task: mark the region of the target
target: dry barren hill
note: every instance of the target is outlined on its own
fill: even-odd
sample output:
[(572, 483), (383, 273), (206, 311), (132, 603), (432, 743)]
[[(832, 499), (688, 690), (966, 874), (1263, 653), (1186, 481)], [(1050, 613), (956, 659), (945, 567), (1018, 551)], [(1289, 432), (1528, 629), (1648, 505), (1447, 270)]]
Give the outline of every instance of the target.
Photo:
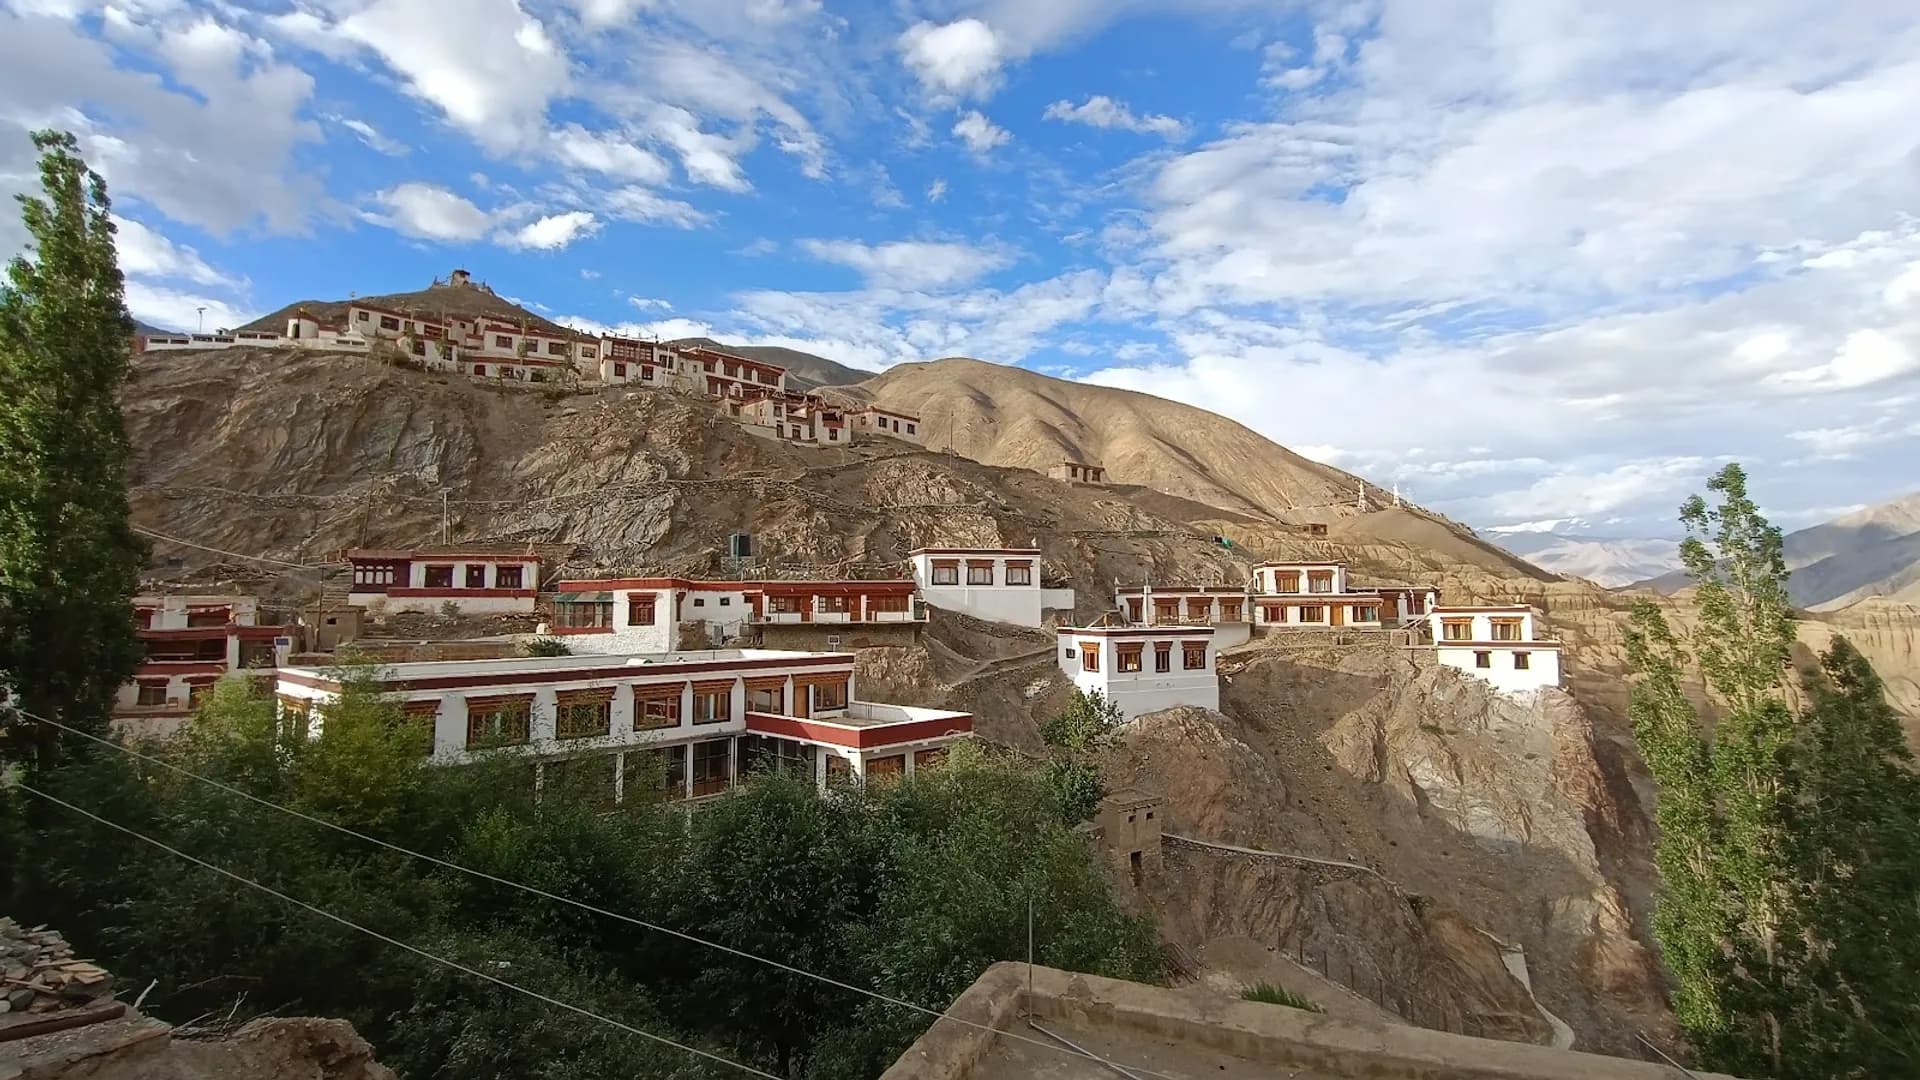
[[(566, 329), (494, 293), (485, 283), (453, 284), (437, 281), (425, 289), (355, 298), (362, 302), (425, 317), (438, 318), (455, 315), (471, 318), (480, 315), (489, 315), (549, 333), (563, 333)], [(351, 300), (306, 300), (295, 302), (236, 329), (284, 332), (287, 320), (294, 312), (304, 309), (324, 320), (343, 319)]]
[(1138, 393), (1060, 380), (1023, 369), (971, 359), (957, 358), (897, 366), (850, 389), (852, 393), (920, 415), (929, 446), (950, 447), (958, 454), (991, 464), (1043, 470), (1066, 460), (1104, 465), (1111, 482), (1155, 489), (1240, 513), (1280, 520), (1325, 521), (1352, 510), (1362, 482), (1354, 476), (1299, 456), (1237, 423), (1197, 408)]

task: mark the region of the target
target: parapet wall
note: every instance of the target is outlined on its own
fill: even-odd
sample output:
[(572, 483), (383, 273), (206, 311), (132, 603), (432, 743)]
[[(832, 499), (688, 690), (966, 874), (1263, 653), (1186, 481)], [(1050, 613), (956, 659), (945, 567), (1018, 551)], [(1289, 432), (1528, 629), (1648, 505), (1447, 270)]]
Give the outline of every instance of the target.
[[(1393, 1025), (1347, 1020), (1273, 1005), (1171, 991), (1164, 988), (1039, 967), (1005, 961), (990, 968), (955, 1003), (948, 1015), (998, 1030), (1013, 1030), (1025, 1013), (1037, 1020), (1127, 1031), (1166, 1046), (1223, 1052), (1260, 1064), (1326, 1077), (1372, 1080), (1672, 1080), (1677, 1071), (1663, 1065)], [(999, 1038), (994, 1031), (940, 1019), (882, 1076), (882, 1080), (968, 1080)], [(1733, 1080), (1723, 1075), (1694, 1071), (1698, 1080)]]

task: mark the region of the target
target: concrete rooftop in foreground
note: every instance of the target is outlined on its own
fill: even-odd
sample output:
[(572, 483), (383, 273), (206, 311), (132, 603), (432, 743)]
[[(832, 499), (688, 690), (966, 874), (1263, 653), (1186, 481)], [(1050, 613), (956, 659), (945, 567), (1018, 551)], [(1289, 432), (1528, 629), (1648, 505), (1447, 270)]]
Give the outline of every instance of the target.
[[(882, 1076), (881, 1080), (1109, 1080), (1126, 1075), (1198, 1080), (1674, 1080), (1682, 1073), (1665, 1065), (1447, 1033), (1381, 1022), (1345, 1019), (1269, 1004), (1005, 962), (990, 967), (952, 1006), (946, 1019), (937, 1020)], [(1040, 1045), (1054, 1043), (1029, 1020), (1119, 1067), (1118, 1071), (1097, 1059)], [(1720, 1074), (1694, 1071), (1696, 1080), (1733, 1080)]]

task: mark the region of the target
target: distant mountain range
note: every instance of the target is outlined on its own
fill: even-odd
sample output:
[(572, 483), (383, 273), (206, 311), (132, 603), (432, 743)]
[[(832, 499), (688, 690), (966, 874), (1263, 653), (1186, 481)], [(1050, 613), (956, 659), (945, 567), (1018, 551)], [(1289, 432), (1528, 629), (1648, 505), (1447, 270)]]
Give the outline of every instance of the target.
[[(1811, 610), (1836, 610), (1875, 596), (1899, 602), (1920, 604), (1920, 491), (1785, 536), (1784, 555), (1790, 572), (1789, 595), (1796, 605)], [(1688, 585), (1685, 575), (1676, 571), (1657, 576), (1643, 584), (1666, 593)]]
[(1559, 574), (1582, 578), (1610, 588), (1623, 587), (1678, 570), (1677, 540), (1660, 538), (1608, 538), (1547, 532), (1483, 530), (1486, 539), (1536, 565)]

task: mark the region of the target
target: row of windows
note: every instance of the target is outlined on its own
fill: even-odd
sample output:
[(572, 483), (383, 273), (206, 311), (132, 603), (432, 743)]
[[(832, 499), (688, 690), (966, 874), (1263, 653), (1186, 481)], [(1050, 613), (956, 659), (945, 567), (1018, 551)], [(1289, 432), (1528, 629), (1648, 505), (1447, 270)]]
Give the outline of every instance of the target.
[[(1491, 641), (1525, 641), (1523, 634), (1523, 620), (1519, 618), (1491, 618), (1490, 624)], [(1474, 640), (1473, 620), (1469, 618), (1451, 619), (1442, 619), (1442, 640), (1457, 641), (1467, 641)]]
[[(1530, 653), (1520, 651), (1512, 652), (1512, 666), (1514, 670), (1530, 670)], [(1491, 651), (1475, 651), (1475, 668), (1480, 669), (1491, 669), (1493, 665)]]
[[(427, 565), (424, 569), (424, 583), (426, 588), (454, 588), (455, 567), (451, 565)], [(500, 589), (523, 589), (523, 565), (499, 565), (495, 571), (495, 582), (492, 587)], [(464, 569), (462, 587), (472, 589), (487, 588), (487, 564), (467, 564)]]
[[(1144, 643), (1125, 643), (1114, 646), (1115, 671), (1119, 673), (1141, 673), (1144, 669)], [(1205, 670), (1207, 666), (1206, 645), (1202, 643), (1182, 643), (1182, 670)], [(1079, 655), (1084, 672), (1097, 673), (1101, 670), (1101, 644), (1083, 641), (1079, 645)], [(1172, 671), (1172, 642), (1154, 642), (1153, 670), (1158, 674)], [(1067, 659), (1074, 659), (1074, 651), (1070, 648), (1067, 653)]]
[[(1298, 609), (1298, 623), (1318, 624), (1327, 622), (1329, 608), (1323, 605), (1301, 605)], [(1372, 605), (1357, 605), (1347, 609), (1351, 613), (1346, 617), (1353, 623), (1379, 622), (1379, 607)], [(1272, 624), (1284, 624), (1286, 620), (1286, 607), (1282, 605), (1262, 605), (1264, 620)]]
[[(524, 745), (530, 742), (533, 701), (529, 696), (470, 704), (466, 745), (469, 750), (498, 746)], [(555, 737), (561, 741), (610, 735), (612, 699), (609, 694), (590, 699), (563, 700), (556, 706)], [(656, 730), (679, 726), (682, 721), (682, 695), (680, 686), (652, 686), (635, 688), (634, 730)], [(689, 719), (693, 725), (724, 723), (732, 718), (732, 688), (694, 688)], [(800, 688), (799, 701), (810, 703), (797, 710), (801, 717), (848, 707), (849, 683), (843, 679)], [(749, 688), (745, 696), (748, 711), (787, 715), (785, 685)], [(434, 704), (422, 701), (425, 714), (430, 716)], [(141, 684), (142, 704), (146, 704), (147, 684)], [(160, 702), (165, 702), (163, 685)]]
[[(1273, 576), (1275, 593), (1301, 593), (1301, 571), (1274, 571)], [(1332, 593), (1334, 589), (1334, 575), (1332, 571), (1308, 571), (1306, 575), (1307, 593)]]
[[(989, 561), (981, 562), (969, 562), (965, 566), (965, 583), (970, 586), (990, 586), (995, 584), (995, 564)], [(935, 585), (959, 585), (961, 567), (958, 561), (935, 561), (931, 568), (931, 583)], [(1010, 586), (1027, 586), (1033, 583), (1031, 564), (1022, 562), (1008, 562), (1006, 566), (1004, 584)]]

